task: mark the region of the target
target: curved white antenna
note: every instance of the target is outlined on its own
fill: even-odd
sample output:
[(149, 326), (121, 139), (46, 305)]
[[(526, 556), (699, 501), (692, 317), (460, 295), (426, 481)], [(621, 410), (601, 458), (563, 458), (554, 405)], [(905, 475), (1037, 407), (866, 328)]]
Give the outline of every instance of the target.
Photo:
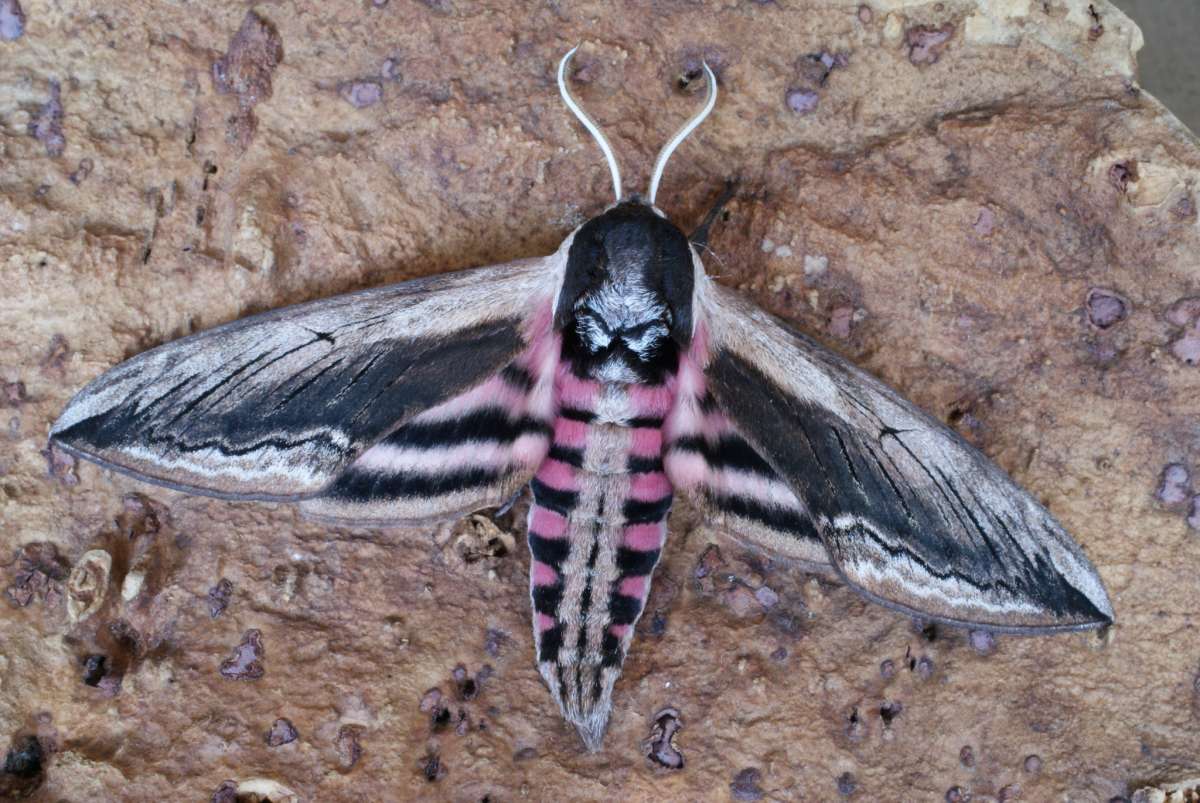
[(619, 167), (612, 149), (609, 143), (597, 125), (587, 114), (570, 93), (565, 80), (566, 70), (571, 58), (579, 48), (579, 44), (566, 53), (560, 62), (557, 75), (558, 84), (563, 101), (594, 138), (601, 149), (610, 169), (616, 202), (620, 202), (622, 198), (622, 185)]
[(713, 109), (717, 98), (717, 84), (716, 77), (706, 62), (701, 62), (706, 75), (708, 92), (706, 102), (702, 110), (677, 131), (662, 149), (655, 162), (648, 194), (648, 201), (650, 205), (654, 204), (658, 187), (668, 159), (676, 149), (696, 127), (700, 125)]

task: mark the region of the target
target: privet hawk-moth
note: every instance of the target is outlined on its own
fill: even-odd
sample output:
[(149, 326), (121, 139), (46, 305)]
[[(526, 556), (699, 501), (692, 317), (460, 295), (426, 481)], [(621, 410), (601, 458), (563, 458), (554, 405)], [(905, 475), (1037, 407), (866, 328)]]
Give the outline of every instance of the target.
[(109, 370), (77, 394), (51, 429), (52, 442), (81, 458), (176, 489), (224, 498), (296, 502), (309, 516), (352, 526), (394, 526), (458, 516), (504, 503), (528, 485), (534, 497), (528, 520), (534, 637), (538, 670), (588, 748), (599, 749), (610, 712), (612, 694), (667, 536), (666, 518), (676, 491), (694, 499), (714, 525), (768, 554), (836, 575), (868, 599), (926, 619), (1009, 632), (1063, 631), (1102, 626), (1114, 618), (1105, 590), (1086, 557), (1048, 512), (964, 440), (884, 385), (709, 278), (694, 244), (652, 204), (668, 156), (716, 103), (716, 79), (707, 66), (708, 102), (659, 154), (647, 199), (622, 195), (620, 173), (608, 141), (571, 97), (563, 78), (573, 50), (558, 65), (562, 97), (600, 144), (610, 166), (617, 202), (570, 234), (554, 254), (358, 292), (253, 316), (155, 348)]

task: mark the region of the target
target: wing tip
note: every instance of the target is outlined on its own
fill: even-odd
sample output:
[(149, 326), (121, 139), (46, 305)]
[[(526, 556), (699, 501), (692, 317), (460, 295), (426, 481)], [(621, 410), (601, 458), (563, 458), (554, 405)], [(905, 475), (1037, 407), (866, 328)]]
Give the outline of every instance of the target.
[(1031, 600), (1042, 608), (1044, 615), (1038, 619), (1021, 620), (1015, 616), (1006, 621), (999, 617), (990, 620), (956, 615), (954, 611), (938, 612), (890, 599), (870, 590), (846, 574), (842, 568), (835, 566), (836, 573), (849, 588), (868, 601), (914, 618), (950, 626), (1013, 635), (1039, 635), (1101, 629), (1113, 625), (1115, 618), (1105, 590), (1097, 583), (1098, 598), (1089, 597), (1080, 592), (1071, 607), (1065, 609), (1060, 605), (1057, 610), (1042, 600)]
[(91, 451), (79, 445), (78, 441), (69, 441), (52, 432), (47, 442), (48, 446), (57, 448), (73, 457), (87, 461), (99, 467), (144, 483), (171, 491), (229, 501), (241, 502), (298, 503), (319, 495), (323, 492), (323, 488), (292, 494), (280, 494), (263, 491), (235, 492), (172, 479), (150, 473), (143, 469), (116, 462), (109, 456), (103, 456), (97, 451)]

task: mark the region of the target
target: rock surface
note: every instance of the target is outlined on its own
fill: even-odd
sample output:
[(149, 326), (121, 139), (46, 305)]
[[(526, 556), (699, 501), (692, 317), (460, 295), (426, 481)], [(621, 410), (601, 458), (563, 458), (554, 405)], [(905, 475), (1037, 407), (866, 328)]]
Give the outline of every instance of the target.
[[(1197, 774), (1200, 751), (1200, 535), (1186, 523), (1200, 486), (1160, 483), (1200, 471), (1200, 368), (1190, 359), (1200, 323), (1176, 302), (1200, 295), (1200, 151), (1194, 138), (1136, 84), (1137, 27), (1104, 0), (640, 3), (613, 15), (610, 3), (514, 5), (467, 0), (238, 4), (0, 1), (0, 587), (0, 796), (50, 800), (408, 800), (625, 799), (1106, 801)], [(73, 392), (108, 367), (152, 345), (259, 310), (377, 284), (550, 251), (570, 229), (609, 203), (608, 175), (593, 144), (562, 108), (551, 78), (558, 57), (581, 40), (573, 86), (611, 138), (633, 183), (643, 182), (658, 148), (698, 103), (700, 59), (718, 71), (723, 91), (715, 114), (672, 160), (658, 200), (687, 230), (733, 175), (741, 193), (713, 234), (708, 269), (876, 373), (963, 433), (1047, 504), (1090, 554), (1110, 590), (1119, 622), (1109, 632), (983, 642), (964, 631), (920, 627), (840, 586), (740, 552), (681, 506), (622, 680), (604, 751), (587, 755), (554, 708), (532, 664), (523, 527), (500, 520), (516, 549), (464, 548), (461, 530), (351, 532), (303, 521), (291, 508), (175, 495), (44, 450), (47, 428)]]

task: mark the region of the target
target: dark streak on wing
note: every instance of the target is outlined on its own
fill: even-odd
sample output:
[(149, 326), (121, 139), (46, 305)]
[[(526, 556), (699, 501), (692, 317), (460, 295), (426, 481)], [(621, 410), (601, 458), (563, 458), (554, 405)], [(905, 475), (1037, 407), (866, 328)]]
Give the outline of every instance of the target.
[(491, 486), (503, 480), (505, 474), (499, 470), (480, 467), (472, 467), (452, 472), (430, 473), (382, 473), (352, 470), (343, 473), (323, 495), (335, 500), (361, 503), (410, 497), (430, 497), (449, 494), (471, 489)]
[[(207, 373), (191, 373), (153, 396), (135, 396), (52, 434), (56, 441), (92, 460), (194, 492), (238, 498), (291, 499), (310, 494), (275, 494), (271, 488), (253, 488), (244, 493), (227, 493), (200, 485), (203, 476), (158, 476), (122, 452), (126, 448), (148, 449), (169, 459), (213, 448), (221, 455), (236, 457), (270, 446), (285, 451), (301, 449), (307, 469), (334, 477), (359, 454), (405, 420), (473, 385), (509, 362), (523, 346), (517, 319), (490, 320), (456, 332), (453, 336), (359, 342), (344, 337), (334, 346), (319, 337), (272, 355), (269, 349), (236, 366), (214, 365)], [(232, 383), (240, 386), (253, 366), (255, 374), (311, 346), (318, 351), (311, 360), (268, 388), (253, 387), (235, 397), (213, 394)], [(139, 363), (157, 355), (157, 348), (107, 373), (81, 392), (79, 398), (104, 391), (108, 384), (136, 376)], [(159, 347), (172, 350), (191, 345), (192, 351), (181, 351), (184, 360), (201, 360), (206, 346), (219, 347), (219, 337), (205, 341), (185, 340)], [(157, 379), (145, 385), (147, 390), (167, 379), (176, 368), (172, 360)], [(229, 371), (212, 385), (215, 372)], [(331, 358), (337, 362), (321, 367), (322, 360)], [(204, 412), (192, 412), (207, 400)]]
[(802, 513), (784, 508), (764, 505), (749, 497), (725, 494), (712, 494), (707, 500), (717, 509), (725, 513), (752, 521), (769, 528), (806, 540), (820, 541), (820, 537), (810, 518)]
[[(1030, 555), (1005, 527), (991, 528), (938, 466), (936, 474), (905, 440), (905, 433), (881, 424), (872, 445), (871, 434), (861, 430), (846, 438), (838, 430), (845, 424), (829, 410), (792, 396), (737, 353), (724, 349), (716, 351), (708, 370), (709, 386), (721, 407), (758, 451), (799, 494), (817, 521), (828, 523), (822, 535), (835, 562), (861, 555), (867, 543), (893, 557), (901, 557), (923, 568), (935, 578), (950, 579), (977, 589), (981, 596), (1034, 602), (1066, 625), (1107, 622), (1109, 617), (1057, 570), (1042, 547)], [(889, 452), (892, 442), (927, 475), (934, 491), (905, 496), (900, 485), (911, 487)], [(985, 470), (987, 460), (964, 445), (963, 454), (978, 463), (968, 475), (993, 478), (996, 474)], [(846, 526), (834, 527), (832, 521), (844, 513), (858, 520)], [(956, 440), (954, 432), (938, 430), (935, 435)], [(879, 459), (878, 449), (897, 470), (892, 471)], [(1023, 493), (1014, 486), (1000, 489), (1007, 493)], [(804, 439), (804, 448), (796, 448), (797, 434)]]
[[(799, 540), (820, 542), (820, 537), (810, 519), (804, 512), (777, 505), (763, 503), (751, 496), (714, 490), (703, 486), (699, 491), (704, 496), (704, 501), (718, 512), (746, 520)], [(777, 482), (786, 485), (779, 475), (745, 439), (733, 432), (725, 432), (713, 440), (697, 435), (684, 436), (671, 442), (668, 447), (673, 451), (692, 452), (701, 456), (709, 467), (715, 469), (730, 469), (755, 475), (765, 482)], [(716, 403), (709, 394), (703, 400), (710, 408), (708, 412), (716, 412)]]

